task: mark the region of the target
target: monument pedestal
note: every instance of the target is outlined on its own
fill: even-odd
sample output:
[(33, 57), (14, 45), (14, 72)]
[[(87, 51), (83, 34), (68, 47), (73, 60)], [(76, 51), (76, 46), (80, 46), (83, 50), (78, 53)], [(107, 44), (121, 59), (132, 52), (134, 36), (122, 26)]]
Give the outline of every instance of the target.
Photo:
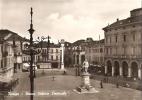
[(94, 93), (98, 92), (94, 87), (90, 85), (90, 74), (87, 72), (88, 73), (84, 72), (82, 74), (82, 82), (80, 86), (76, 88), (77, 91), (81, 93)]

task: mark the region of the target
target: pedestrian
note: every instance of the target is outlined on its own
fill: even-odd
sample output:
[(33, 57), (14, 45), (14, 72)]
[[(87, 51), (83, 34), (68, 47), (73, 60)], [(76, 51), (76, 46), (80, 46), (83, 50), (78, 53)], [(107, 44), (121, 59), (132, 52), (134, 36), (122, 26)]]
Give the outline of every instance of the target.
[(80, 76), (80, 66), (78, 66), (78, 76)]
[(56, 80), (55, 79), (54, 74), (52, 77), (52, 81)]
[(77, 66), (75, 66), (76, 72), (76, 76), (78, 76), (78, 70)]
[(104, 78), (104, 82), (106, 83), (106, 78)]
[(119, 87), (119, 83), (117, 81), (116, 86), (118, 89)]
[(67, 74), (65, 70), (64, 71), (63, 75), (66, 75)]
[(103, 81), (101, 79), (100, 83), (100, 87), (103, 88)]

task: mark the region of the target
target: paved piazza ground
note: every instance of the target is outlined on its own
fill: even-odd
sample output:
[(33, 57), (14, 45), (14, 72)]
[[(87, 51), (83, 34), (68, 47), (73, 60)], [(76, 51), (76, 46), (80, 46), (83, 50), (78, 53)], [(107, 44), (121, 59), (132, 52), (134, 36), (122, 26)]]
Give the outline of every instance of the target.
[[(142, 98), (142, 91), (140, 91), (132, 89), (122, 87), (116, 88), (116, 86), (111, 84), (104, 84), (103, 83), (104, 87), (102, 90), (100, 87), (99, 81), (93, 80), (91, 80), (91, 84), (99, 91), (98, 93), (86, 94), (80, 94), (73, 91), (76, 87), (80, 85), (81, 81), (81, 79), (82, 78), (71, 75), (56, 75), (54, 81), (52, 75), (40, 75), (42, 71), (38, 71), (37, 74), (37, 76), (35, 80), (35, 93), (34, 100), (141, 100)], [(30, 100), (28, 92), (30, 88), (29, 77), (28, 78), (29, 73), (27, 72), (25, 73), (19, 73), (20, 81), (19, 85), (17, 86), (13, 92), (9, 93), (10, 96), (6, 97), (6, 100)]]

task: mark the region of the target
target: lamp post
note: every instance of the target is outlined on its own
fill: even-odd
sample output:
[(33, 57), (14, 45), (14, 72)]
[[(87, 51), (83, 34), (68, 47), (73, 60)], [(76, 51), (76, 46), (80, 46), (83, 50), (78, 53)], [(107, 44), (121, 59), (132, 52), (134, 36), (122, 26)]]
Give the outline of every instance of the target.
[(30, 96), (30, 100), (33, 100), (34, 92), (34, 72), (35, 74), (34, 70), (35, 72), (34, 68), (35, 69), (33, 65), (34, 61), (34, 55), (41, 53), (40, 52), (35, 50), (33, 43), (33, 33), (34, 31), (32, 22), (32, 18), (33, 12), (31, 7), (31, 13), (30, 11), (31, 16), (31, 20), (30, 29), (28, 30), (30, 34), (30, 45), (27, 44), (26, 47), (27, 47), (25, 51), (24, 49), (22, 52), (27, 55), (30, 55), (30, 73), (29, 78), (30, 76), (30, 91), (31, 95)]
[[(30, 29), (28, 30), (30, 34), (30, 58), (31, 56), (30, 65), (30, 83), (31, 87), (30, 90), (31, 94), (35, 93), (34, 92), (34, 83), (33, 70), (33, 33), (34, 31), (32, 22), (32, 18), (33, 12), (31, 7), (31, 13), (30, 11), (31, 16), (31, 20)], [(33, 100), (33, 96), (32, 94), (30, 97), (30, 100)]]
[(49, 60), (49, 54), (50, 42), (51, 37), (49, 36), (46, 38), (48, 39), (47, 42), (47, 64)]

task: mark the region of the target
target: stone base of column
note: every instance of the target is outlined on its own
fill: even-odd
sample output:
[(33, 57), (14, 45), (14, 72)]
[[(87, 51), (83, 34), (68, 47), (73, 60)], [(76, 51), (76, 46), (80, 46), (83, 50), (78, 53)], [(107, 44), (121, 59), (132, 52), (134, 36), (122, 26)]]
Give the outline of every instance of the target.
[(122, 68), (121, 66), (119, 69), (120, 74), (119, 72), (119, 76), (123, 77)]
[(105, 76), (107, 73), (107, 66), (105, 66)]
[(128, 70), (128, 76), (126, 77), (131, 77), (131, 67), (129, 67)]
[(65, 64), (61, 64), (61, 70), (65, 70), (64, 65)]
[(142, 79), (141, 74), (141, 69), (138, 69), (138, 78), (141, 80)]

